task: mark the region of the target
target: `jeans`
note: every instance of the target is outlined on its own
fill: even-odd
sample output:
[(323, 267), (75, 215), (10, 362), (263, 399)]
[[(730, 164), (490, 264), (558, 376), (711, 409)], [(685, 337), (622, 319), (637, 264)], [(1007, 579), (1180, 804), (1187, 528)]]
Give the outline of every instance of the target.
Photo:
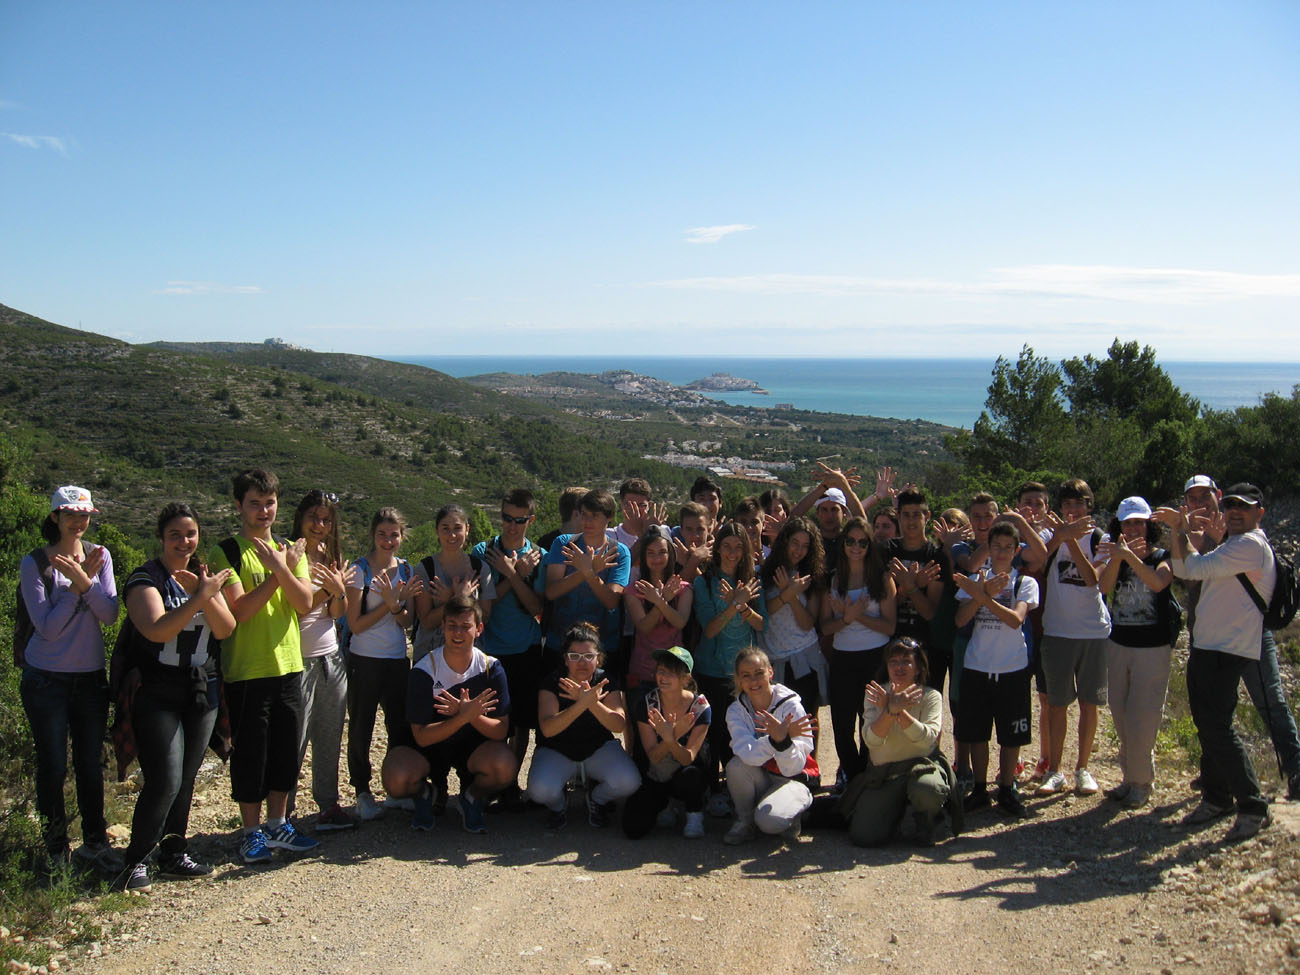
[(43, 834), (47, 852), (56, 854), (68, 849), (68, 842), (64, 787), (67, 771), (69, 736), (71, 740), (78, 806), (82, 819), (82, 836), (87, 843), (106, 840), (103, 791), (103, 750), (108, 716), (108, 689), (104, 670), (88, 673), (58, 673), (25, 666), (19, 690), (34, 738), (36, 759), (37, 810), (43, 822)]
[(142, 684), (135, 696), (131, 712), (143, 782), (133, 815), (131, 840), (124, 858), (129, 865), (142, 862), (159, 842), (163, 857), (174, 858), (184, 852), (195, 779), (204, 758), (217, 716), (217, 708), (201, 708), (196, 705), (192, 684), (187, 678), (176, 682), (162, 680)]
[(1233, 715), (1237, 704), (1239, 684), (1246, 670), (1254, 666), (1254, 661), (1227, 653), (1205, 650), (1193, 646), (1190, 650), (1187, 673), (1189, 703), (1202, 751), (1200, 766), (1203, 798), (1217, 807), (1230, 808), (1235, 798), (1239, 812), (1261, 813), (1267, 810), (1251, 759), (1233, 725)]
[(1300, 773), (1300, 739), (1295, 718), (1288, 704), (1281, 680), (1275, 640), (1272, 632), (1264, 629), (1260, 660), (1246, 668), (1243, 678), (1248, 694), (1268, 729), (1283, 777), (1289, 777)]
[(603, 805), (630, 796), (640, 787), (641, 777), (634, 763), (618, 740), (609, 740), (581, 762), (570, 759), (551, 748), (540, 746), (534, 750), (527, 783), (528, 798), (551, 811), (562, 811), (565, 807), (565, 786), (581, 766), (589, 783), (596, 782), (590, 793), (593, 802)]

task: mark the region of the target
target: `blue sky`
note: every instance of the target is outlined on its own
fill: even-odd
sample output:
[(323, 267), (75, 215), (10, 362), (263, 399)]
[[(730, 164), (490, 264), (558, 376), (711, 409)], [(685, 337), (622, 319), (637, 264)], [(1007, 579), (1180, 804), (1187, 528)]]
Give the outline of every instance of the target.
[(381, 354), (632, 353), (1013, 356), (1024, 341), (1050, 356), (1103, 351), (1115, 335), (1153, 345), (1164, 359), (1300, 359), (1300, 3), (1171, 3), (221, 3), (3, 3), (0, 15), (0, 301), (57, 322), (131, 340), (280, 338), (317, 349)]

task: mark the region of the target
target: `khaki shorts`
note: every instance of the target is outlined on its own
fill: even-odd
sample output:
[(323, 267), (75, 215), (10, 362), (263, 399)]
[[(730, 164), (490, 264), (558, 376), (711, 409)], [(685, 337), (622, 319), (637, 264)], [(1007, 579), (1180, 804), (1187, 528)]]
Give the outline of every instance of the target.
[(1089, 639), (1076, 639), (1043, 634), (1039, 647), (1049, 704), (1058, 707), (1066, 706), (1076, 700), (1099, 706), (1107, 704), (1107, 638)]

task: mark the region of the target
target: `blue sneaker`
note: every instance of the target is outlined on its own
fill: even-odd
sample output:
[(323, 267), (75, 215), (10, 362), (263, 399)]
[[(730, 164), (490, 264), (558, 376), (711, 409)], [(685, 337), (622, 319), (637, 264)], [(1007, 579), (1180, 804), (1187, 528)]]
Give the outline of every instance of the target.
[(463, 828), (468, 832), (482, 834), (487, 832), (485, 817), (482, 803), (473, 800), (467, 793), (463, 792), (459, 795), (457, 806), (461, 816)]
[(265, 842), (268, 847), (288, 850), (294, 852), (306, 852), (316, 849), (319, 845), (319, 841), (299, 833), (294, 827), (291, 821), (287, 819), (268, 835)]
[(238, 850), (238, 854), (245, 864), (253, 864), (266, 863), (272, 861), (272, 854), (267, 844), (268, 837), (260, 828), (254, 830), (243, 837)]
[(430, 831), (434, 829), (435, 822), (434, 811), (434, 803), (431, 786), (426, 785), (422, 791), (414, 798), (413, 807), (413, 813), (411, 821), (411, 829), (417, 831)]

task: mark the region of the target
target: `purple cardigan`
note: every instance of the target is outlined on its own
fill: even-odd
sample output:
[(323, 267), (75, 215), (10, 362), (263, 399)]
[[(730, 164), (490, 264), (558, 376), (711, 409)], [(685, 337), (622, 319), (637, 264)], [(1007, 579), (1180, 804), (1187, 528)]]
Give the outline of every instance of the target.
[(113, 624), (118, 618), (119, 605), (110, 552), (105, 548), (103, 565), (86, 593), (80, 596), (70, 587), (69, 580), (51, 566), (47, 576), (39, 575), (35, 560), (29, 555), (23, 559), (20, 569), (21, 592), (35, 631), (25, 651), (26, 664), (37, 669), (63, 673), (89, 673), (106, 669), (106, 657), (101, 626)]

